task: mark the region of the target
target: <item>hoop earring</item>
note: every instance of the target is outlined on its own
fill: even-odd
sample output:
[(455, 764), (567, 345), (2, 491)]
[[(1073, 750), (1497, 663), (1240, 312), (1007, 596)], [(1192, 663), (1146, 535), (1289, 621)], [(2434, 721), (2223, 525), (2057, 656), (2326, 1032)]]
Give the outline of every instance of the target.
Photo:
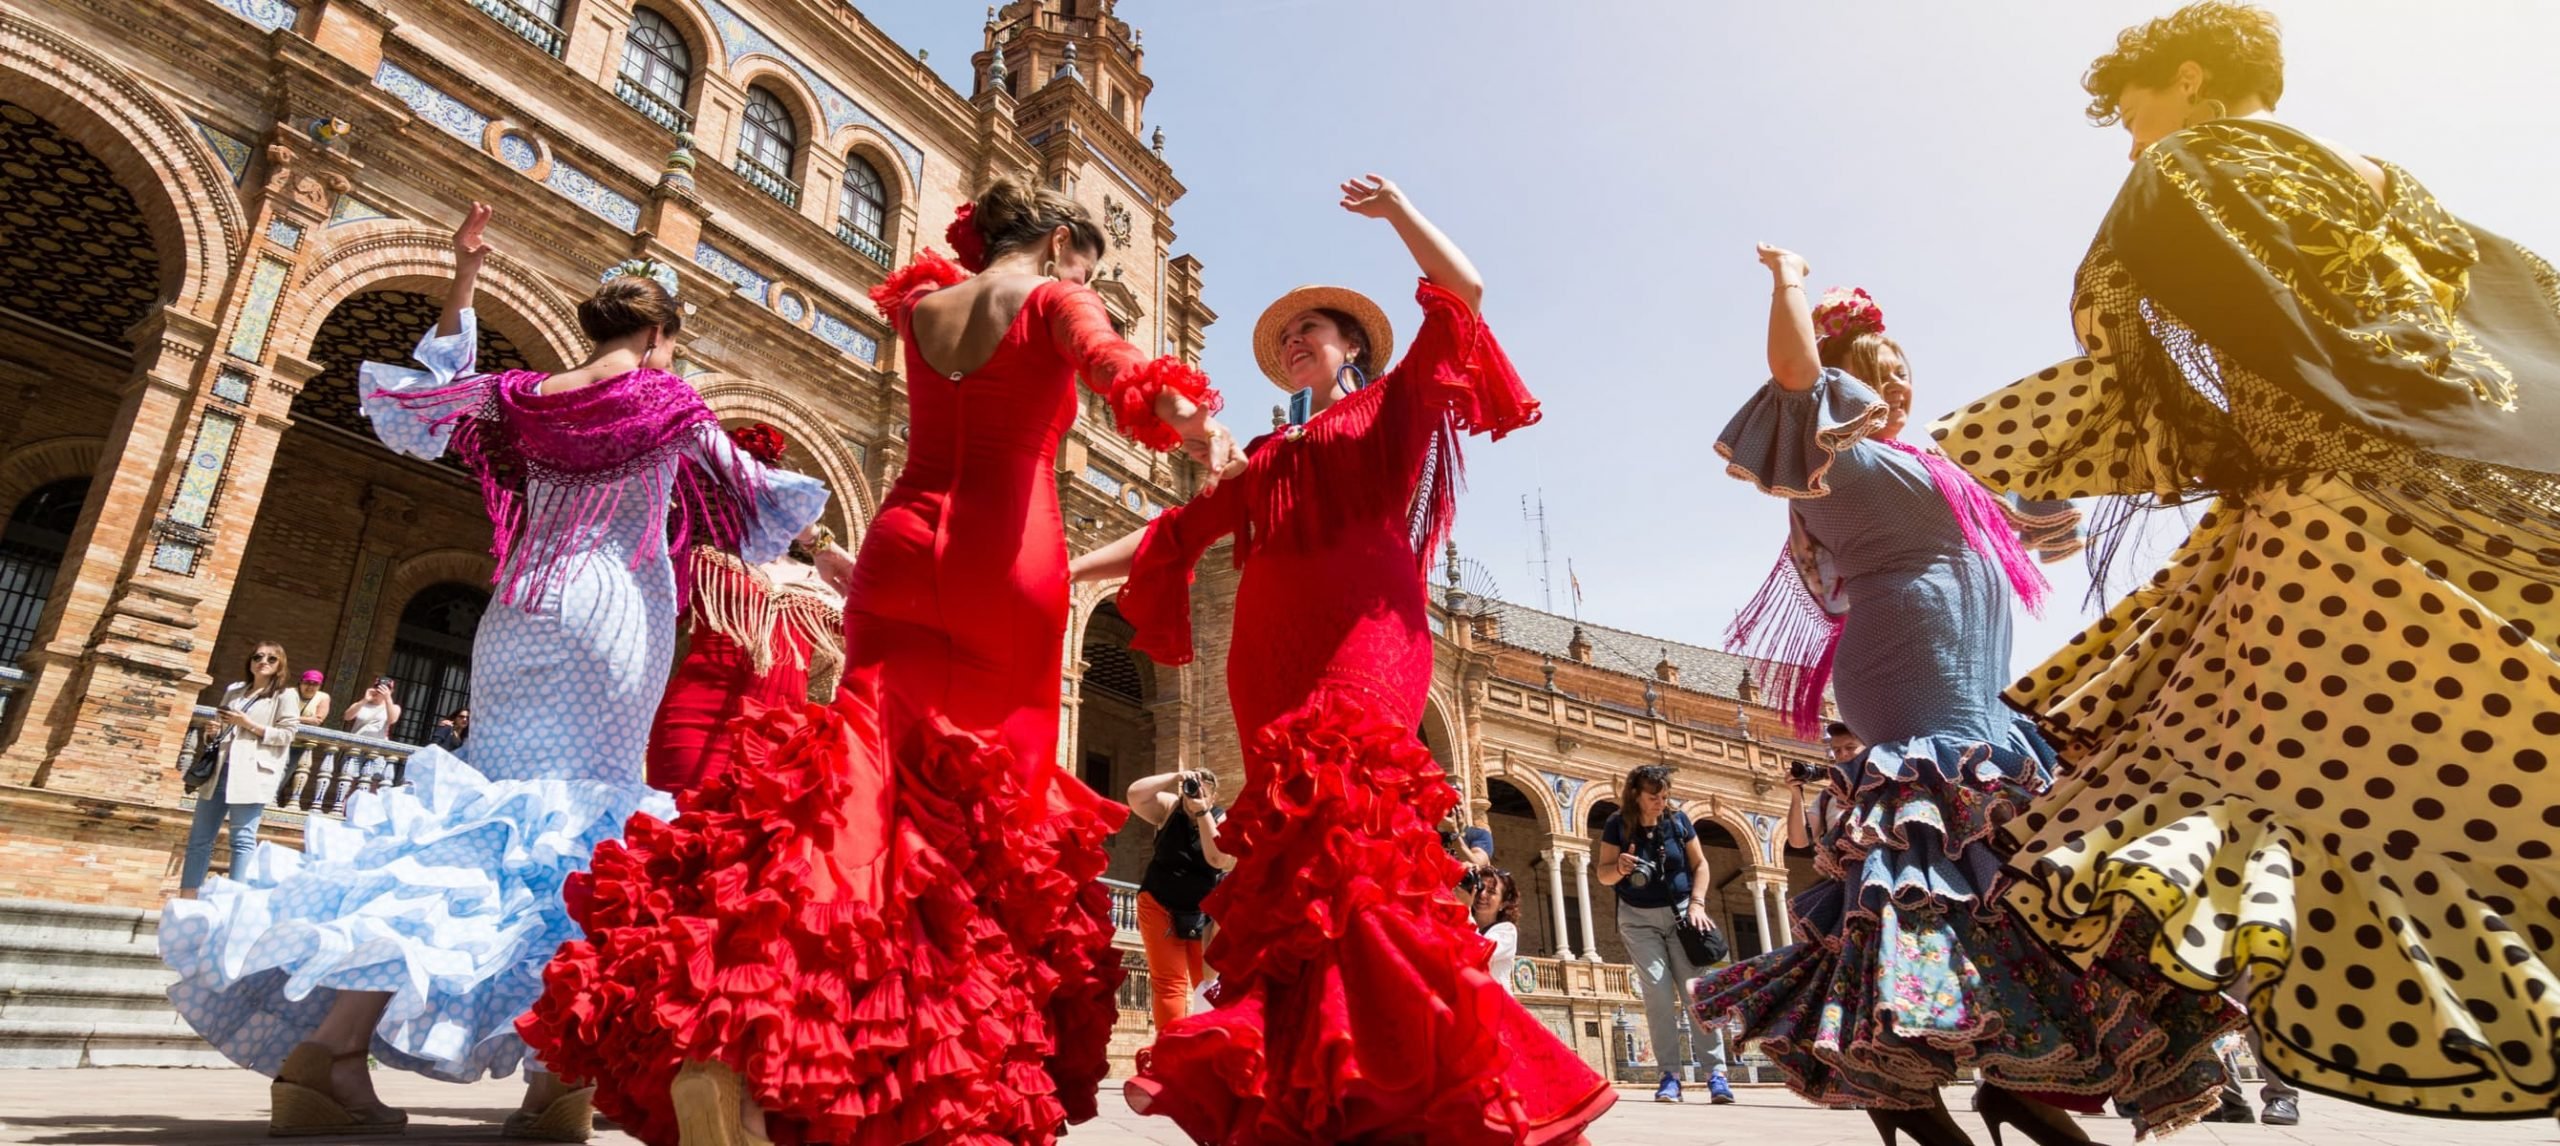
[(1044, 260), (1040, 273), (1045, 277), (1056, 278), (1057, 264), (1055, 258)]
[(2182, 127), (2192, 128), (2201, 124), (2218, 120), (2227, 116), (2227, 105), (2221, 100), (2208, 98), (2199, 100), (2191, 100), (2187, 112), (2182, 121)]
[(1337, 371), (1335, 377), (1336, 387), (1347, 393), (1354, 393), (1368, 385), (1369, 377), (1356, 362), (1346, 361)]

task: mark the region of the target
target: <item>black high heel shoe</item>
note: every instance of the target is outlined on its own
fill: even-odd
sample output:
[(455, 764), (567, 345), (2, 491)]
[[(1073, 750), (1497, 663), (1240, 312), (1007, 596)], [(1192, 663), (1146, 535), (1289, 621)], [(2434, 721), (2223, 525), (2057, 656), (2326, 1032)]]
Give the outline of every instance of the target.
[(1972, 1140), (1954, 1122), (1946, 1109), (1942, 1106), (1917, 1110), (1867, 1110), (1869, 1117), (1879, 1132), (1885, 1146), (1896, 1146), (1896, 1133), (1908, 1138), (1917, 1146), (1973, 1146)]
[(2087, 1146), (2092, 1141), (2068, 1113), (2050, 1105), (2031, 1101), (2012, 1091), (1985, 1085), (1977, 1110), (1989, 1129), (1994, 1146), (2002, 1146), (2002, 1130), (2004, 1123), (2024, 1133), (2036, 1146)]

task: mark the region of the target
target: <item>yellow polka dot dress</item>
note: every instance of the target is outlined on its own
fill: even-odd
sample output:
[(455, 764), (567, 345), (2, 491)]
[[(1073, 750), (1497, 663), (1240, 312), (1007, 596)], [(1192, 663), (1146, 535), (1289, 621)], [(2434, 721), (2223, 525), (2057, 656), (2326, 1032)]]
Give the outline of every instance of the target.
[[(2167, 565), (2006, 694), (2054, 740), (2066, 762), (2050, 792), (2013, 823), (2011, 906), (2050, 944), (2087, 962), (2134, 916), (2158, 920), (2152, 967), (2198, 992), (2242, 986), (2270, 1066), (2303, 1086), (2379, 1106), (2457, 1117), (2550, 1117), (2560, 1105), (2560, 866), (2552, 859), (2560, 831), (2560, 664), (2550, 643), (2560, 628), (2560, 484), (2546, 471), (2459, 456), (2377, 424), (2395, 412), (2338, 400), (2283, 373), (2310, 359), (2260, 352), (2269, 341), (2215, 322), (2219, 296), (2122, 252), (2144, 232), (2116, 225), (2124, 197), (2082, 269), (2075, 313), (2085, 355), (1976, 402), (1932, 428), (1948, 454), (1994, 487), (2040, 498), (2134, 495), (2207, 506)], [(2460, 367), (2461, 341), (2493, 364), (2527, 360), (2491, 338), (2529, 328), (2470, 319), (2491, 263), (2456, 268), (2428, 256), (2453, 222), (2398, 168), (2378, 205), (2290, 213), (2269, 170), (2340, 196), (2376, 197), (2284, 131), (2203, 157), (2220, 183), (2181, 199), (2175, 163), (2153, 154), (2126, 190), (2160, 195), (2145, 210), (2186, 210), (2236, 248), (2316, 336), (2361, 315), (2365, 330), (2436, 330), (2437, 363)], [(2510, 415), (2536, 417), (2556, 382), (2513, 372)], [(2224, 206), (2241, 195), (2285, 227), (2271, 236)], [(2548, 266), (2523, 255), (2548, 310), (2560, 314)], [(2355, 232), (2321, 256), (2322, 227)]]

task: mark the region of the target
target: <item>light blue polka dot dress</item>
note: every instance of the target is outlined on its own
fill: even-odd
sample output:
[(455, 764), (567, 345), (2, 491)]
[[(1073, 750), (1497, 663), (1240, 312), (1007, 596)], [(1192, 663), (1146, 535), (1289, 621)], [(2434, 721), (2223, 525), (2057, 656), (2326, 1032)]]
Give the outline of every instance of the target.
[[(404, 788), (351, 798), (344, 823), (313, 816), (302, 852), (262, 844), (244, 872), (207, 882), (199, 900), (170, 903), (159, 934), (164, 958), (181, 975), (169, 995), (189, 1024), (234, 1062), (272, 1076), (292, 1046), (310, 1037), (342, 989), (392, 993), (371, 1049), (381, 1064), (452, 1082), (512, 1073), (526, 1056), (513, 1024), (542, 991), (541, 971), (561, 943), (581, 935), (562, 903), (562, 885), (636, 810), (670, 818), (672, 803), (642, 782), (647, 733), (669, 672), (675, 634), (675, 574), (667, 547), (667, 516), (678, 467), (690, 458), (712, 473), (759, 473), (755, 516), (740, 550), (751, 564), (775, 558), (823, 509), (828, 493), (817, 479), (759, 467), (707, 421), (661, 463), (629, 475), (613, 514), (573, 525), (566, 490), (529, 481), (526, 545), (568, 529), (577, 554), (531, 605), (493, 604), (475, 638), (469, 761), (432, 746), (411, 757)], [(451, 431), (436, 420), (481, 399), (466, 392), (450, 404), (413, 408), (375, 395), (438, 390), (469, 371), (477, 330), (467, 316), (457, 336), (423, 339), (415, 355), (427, 372), (365, 363), (360, 387), (378, 435), (395, 450), (426, 459), (443, 454)]]

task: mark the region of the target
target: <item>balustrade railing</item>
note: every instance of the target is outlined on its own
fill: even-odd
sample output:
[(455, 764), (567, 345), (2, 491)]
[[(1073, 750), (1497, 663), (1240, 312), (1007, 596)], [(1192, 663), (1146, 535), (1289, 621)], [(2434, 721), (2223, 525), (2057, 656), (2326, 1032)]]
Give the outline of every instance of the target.
[(668, 130), (679, 133), (689, 131), (692, 124), (692, 117), (678, 104), (666, 98), (628, 75), (618, 75), (616, 81), (616, 94), (627, 104)]
[(1615, 1000), (1636, 1000), (1641, 997), (1635, 986), (1631, 967), (1624, 964), (1594, 963), (1579, 959), (1570, 960), (1533, 956), (1521, 956), (1519, 962), (1532, 968), (1536, 987), (1527, 994), (1554, 995)]
[(765, 166), (749, 156), (742, 154), (735, 158), (733, 166), (735, 172), (755, 187), (788, 206), (797, 208), (800, 198), (800, 186), (788, 177)]
[(840, 221), (836, 229), (836, 235), (841, 241), (883, 268), (889, 267), (893, 258), (893, 251), (884, 240)]
[[(270, 807), (279, 810), (342, 816), (347, 797), (360, 788), (371, 792), (404, 784), (407, 760), (417, 746), (314, 727), (298, 727), (291, 746), (288, 766), (275, 791)], [(196, 706), (180, 758), (180, 767), (193, 760), (202, 743), (221, 732), (220, 711), (214, 707)]]
[(565, 34), (547, 20), (507, 0), (469, 0), (474, 6), (525, 40), (556, 58), (563, 57), (565, 48)]

